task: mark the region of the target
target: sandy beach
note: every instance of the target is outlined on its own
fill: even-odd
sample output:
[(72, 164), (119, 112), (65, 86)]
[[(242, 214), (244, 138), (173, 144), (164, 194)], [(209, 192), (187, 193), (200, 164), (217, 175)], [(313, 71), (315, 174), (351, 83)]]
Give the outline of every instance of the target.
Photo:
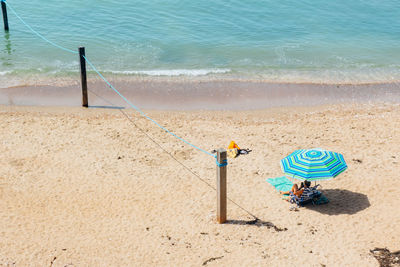
[[(330, 267), (357, 266), (400, 267), (400, 68), (399, 7), (397, 1), (212, 1), (134, 1), (8, 1), (2, 0), (3, 29), (0, 40), (0, 267), (31, 266), (65, 267), (84, 266), (294, 266)], [(279, 161), (297, 150), (314, 148), (341, 153), (347, 163), (331, 168), (337, 177), (319, 182), (322, 193), (330, 200), (328, 204), (302, 207), (289, 203), (266, 179), (283, 176)], [(223, 224), (217, 223), (217, 164), (212, 151), (228, 147), (232, 140), (251, 153), (230, 159), (227, 169), (227, 221)], [(320, 160), (321, 151), (306, 151), (315, 159)], [(320, 165), (314, 163), (314, 175), (321, 175)]]
[[(232, 139), (242, 147), (254, 150), (250, 154), (229, 160), (228, 169), (228, 197), (261, 220), (254, 224), (249, 224), (254, 218), (233, 203), (228, 202), (228, 222), (222, 225), (215, 223), (216, 193), (208, 184), (215, 186), (216, 172), (215, 160), (168, 135), (132, 110), (124, 109), (132, 118), (133, 124), (117, 109), (66, 107), (40, 107), (0, 106), (0, 162), (0, 266), (267, 266), (380, 266), (370, 250), (377, 248), (386, 248), (392, 252), (400, 250), (399, 180), (400, 148), (400, 106), (396, 104), (364, 104), (360, 103), (304, 107), (273, 108), (250, 111), (148, 111), (149, 115), (175, 133), (208, 151), (227, 146)], [(282, 176), (279, 160), (297, 149), (318, 147), (343, 153), (349, 169), (333, 180), (321, 182), (323, 192), (331, 200), (328, 205), (310, 206), (294, 211), (267, 182), (265, 178)], [(191, 169), (200, 179), (184, 168), (178, 161)], [(160, 146), (171, 153), (174, 158), (162, 150)], [(159, 142), (159, 146), (147, 137)]]

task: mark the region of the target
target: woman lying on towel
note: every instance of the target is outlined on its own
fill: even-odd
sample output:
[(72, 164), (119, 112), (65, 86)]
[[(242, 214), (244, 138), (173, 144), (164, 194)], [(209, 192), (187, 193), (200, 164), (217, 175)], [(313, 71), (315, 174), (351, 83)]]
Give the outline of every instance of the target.
[(304, 189), (309, 188), (311, 184), (311, 182), (306, 180), (305, 179), (304, 183), (302, 182), (299, 188), (297, 184), (293, 184), (291, 191), (289, 191), (285, 191), (287, 192), (280, 191), (280, 194), (289, 195), (290, 193), (291, 192), (295, 195), (300, 198), (304, 191)]

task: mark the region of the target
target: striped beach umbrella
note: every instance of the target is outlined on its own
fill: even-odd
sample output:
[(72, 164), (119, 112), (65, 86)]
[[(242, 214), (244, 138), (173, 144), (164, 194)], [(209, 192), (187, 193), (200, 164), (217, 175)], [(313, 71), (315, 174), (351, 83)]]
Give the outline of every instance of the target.
[(294, 152), (281, 160), (281, 166), (283, 171), (287, 176), (301, 180), (307, 180), (311, 181), (332, 179), (347, 169), (347, 166), (342, 155), (338, 153), (324, 150), (322, 149), (301, 149)]

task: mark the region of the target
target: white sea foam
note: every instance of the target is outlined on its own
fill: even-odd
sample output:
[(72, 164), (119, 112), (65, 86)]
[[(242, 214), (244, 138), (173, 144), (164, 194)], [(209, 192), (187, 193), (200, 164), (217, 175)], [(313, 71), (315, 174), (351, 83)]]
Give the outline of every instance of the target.
[(204, 76), (210, 74), (219, 74), (228, 73), (232, 70), (228, 69), (175, 69), (171, 70), (152, 70), (130, 71), (108, 71), (114, 74), (119, 74), (132, 75), (130, 74), (138, 75), (159, 76)]
[(0, 71), (0, 76), (3, 76), (7, 74), (11, 73), (11, 71)]

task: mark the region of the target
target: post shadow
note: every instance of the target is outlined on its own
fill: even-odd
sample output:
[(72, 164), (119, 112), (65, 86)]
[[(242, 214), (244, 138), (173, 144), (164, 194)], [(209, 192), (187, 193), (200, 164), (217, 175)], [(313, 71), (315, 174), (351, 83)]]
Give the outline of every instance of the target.
[(94, 105), (96, 106), (88, 106), (88, 108), (92, 108), (105, 109), (115, 109), (120, 110), (125, 109), (125, 107), (115, 106), (106, 106), (96, 105), (98, 106)]
[(321, 192), (328, 198), (330, 202), (326, 204), (320, 205), (314, 205), (310, 204), (305, 207), (323, 214), (331, 215), (350, 214), (354, 214), (363, 210), (369, 207), (370, 205), (367, 195), (343, 189), (322, 189)]
[(281, 228), (277, 226), (271, 222), (265, 221), (262, 220), (257, 218), (258, 219), (248, 220), (228, 220), (223, 224), (242, 225), (252, 225), (258, 227), (267, 227), (268, 229), (272, 228), (277, 232), (286, 231), (289, 229), (285, 228), (287, 227)]
[(110, 105), (88, 105), (88, 108), (108, 109), (111, 109), (122, 110), (127, 108), (123, 106), (117, 106), (110, 101), (105, 98), (102, 96), (94, 92), (95, 91), (88, 90), (88, 92), (89, 92), (98, 98), (104, 101), (100, 103), (105, 103)]

